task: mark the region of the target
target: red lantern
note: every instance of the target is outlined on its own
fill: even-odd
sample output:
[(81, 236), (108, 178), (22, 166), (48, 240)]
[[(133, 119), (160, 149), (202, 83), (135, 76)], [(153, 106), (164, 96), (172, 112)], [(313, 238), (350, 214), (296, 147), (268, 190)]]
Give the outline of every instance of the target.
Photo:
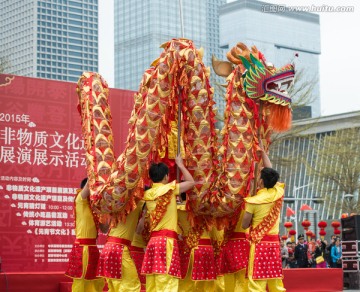
[(312, 236), (313, 232), (311, 230), (307, 230), (309, 231), (306, 231), (306, 233), (308, 241), (310, 241), (310, 239)]
[(288, 236), (286, 235), (282, 235), (281, 237), (282, 241), (283, 239), (284, 241), (288, 239)]
[(296, 233), (296, 231), (294, 230), (290, 230), (289, 233), (289, 235), (294, 236)]
[(340, 227), (340, 222), (336, 221), (333, 221), (331, 224), (331, 225), (333, 228), (337, 228)]
[(324, 240), (325, 234), (326, 236), (326, 231), (322, 229), (322, 230), (319, 231), (319, 233), (321, 240)]
[(309, 227), (311, 224), (312, 223), (308, 220), (305, 220), (301, 223), (305, 230), (306, 231), (307, 231)]
[(340, 222), (336, 221), (333, 221), (331, 224), (331, 225), (334, 229), (334, 234), (336, 235), (338, 235), (342, 232), (337, 228), (340, 227)]
[(334, 229), (334, 234), (336, 235), (338, 235), (342, 232), (338, 229)]
[(289, 229), (293, 226), (292, 222), (288, 222), (290, 221), (284, 223), (284, 227), (287, 229)]
[(322, 229), (326, 228), (327, 226), (327, 225), (326, 221), (321, 221), (318, 223), (318, 227)]
[(348, 213), (343, 213), (341, 216), (341, 218), (347, 218), (348, 217)]
[(291, 236), (291, 242), (295, 242), (295, 239), (296, 231), (292, 229), (292, 230), (289, 231), (289, 235)]

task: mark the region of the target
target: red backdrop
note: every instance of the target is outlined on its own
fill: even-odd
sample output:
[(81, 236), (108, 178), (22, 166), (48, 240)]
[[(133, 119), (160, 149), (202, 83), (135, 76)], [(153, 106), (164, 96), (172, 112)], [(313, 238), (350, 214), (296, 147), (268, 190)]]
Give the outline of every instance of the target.
[[(2, 270), (6, 272), (27, 271), (62, 271), (66, 268), (67, 256), (74, 240), (73, 201), (75, 192), (81, 181), (86, 175), (83, 145), (79, 115), (77, 111), (77, 103), (76, 84), (65, 82), (0, 74), (0, 255), (2, 263)], [(113, 128), (115, 140), (115, 148), (117, 156), (123, 150), (128, 132), (128, 121), (133, 105), (133, 92), (115, 89), (111, 89), (109, 98), (113, 119)], [(99, 242), (105, 241), (103, 236)]]

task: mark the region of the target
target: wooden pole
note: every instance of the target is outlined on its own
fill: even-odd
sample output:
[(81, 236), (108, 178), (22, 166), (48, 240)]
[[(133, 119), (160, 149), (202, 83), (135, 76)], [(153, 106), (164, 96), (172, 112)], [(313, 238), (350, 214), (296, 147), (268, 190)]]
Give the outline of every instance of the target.
[[(256, 161), (254, 173), (252, 196), (254, 196), (256, 195), (257, 185), (258, 177), (258, 173), (259, 163), (257, 162)], [(262, 119), (263, 103), (260, 99), (259, 110), (259, 126), (257, 130), (257, 138), (260, 139), (261, 139), (260, 135), (261, 131)]]

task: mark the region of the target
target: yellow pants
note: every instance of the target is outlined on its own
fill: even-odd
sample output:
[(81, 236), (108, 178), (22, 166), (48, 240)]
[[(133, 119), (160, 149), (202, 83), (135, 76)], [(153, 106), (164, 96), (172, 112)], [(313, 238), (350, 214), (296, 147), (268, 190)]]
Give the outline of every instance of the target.
[(271, 292), (285, 292), (286, 290), (283, 285), (282, 279), (274, 279), (260, 280), (256, 280), (252, 278), (254, 265), (255, 245), (256, 244), (251, 244), (250, 249), (249, 257), (248, 278), (248, 291), (251, 292), (266, 292), (266, 286), (268, 287), (268, 291)]
[(225, 274), (224, 276), (225, 286), (225, 290), (226, 292), (230, 291), (243, 292), (247, 292), (248, 290), (248, 281), (245, 277), (246, 272), (246, 268), (235, 273), (229, 274)]
[(178, 291), (179, 283), (179, 279), (169, 275), (165, 274), (154, 274), (150, 275), (146, 275), (146, 291), (151, 292), (176, 292)]
[(218, 275), (216, 280), (215, 281), (215, 292), (224, 292), (225, 290), (225, 280), (223, 275)]
[(103, 278), (100, 278), (95, 280), (77, 279), (73, 279), (72, 290), (72, 292), (102, 292), (105, 285), (105, 282)]
[[(72, 288), (72, 292), (102, 292), (105, 285), (105, 282), (103, 278), (93, 279), (95, 280), (78, 279), (74, 278), (73, 281)], [(89, 257), (89, 248), (86, 244), (83, 248), (82, 258), (83, 264), (83, 270), (82, 272), (83, 276), (86, 274), (88, 265)]]
[(137, 292), (141, 290), (141, 284), (137, 272), (135, 264), (132, 259), (129, 252), (128, 248), (124, 248), (122, 256), (122, 279), (114, 279), (108, 278), (106, 279), (108, 284), (109, 292), (116, 292), (120, 291)]

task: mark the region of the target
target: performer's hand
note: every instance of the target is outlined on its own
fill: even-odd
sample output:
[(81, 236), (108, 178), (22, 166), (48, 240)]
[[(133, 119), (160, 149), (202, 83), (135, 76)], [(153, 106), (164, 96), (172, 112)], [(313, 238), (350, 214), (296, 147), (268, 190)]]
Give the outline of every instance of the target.
[(181, 153), (180, 153), (176, 156), (175, 160), (175, 164), (176, 163), (178, 167), (184, 166), (183, 160), (181, 156)]

